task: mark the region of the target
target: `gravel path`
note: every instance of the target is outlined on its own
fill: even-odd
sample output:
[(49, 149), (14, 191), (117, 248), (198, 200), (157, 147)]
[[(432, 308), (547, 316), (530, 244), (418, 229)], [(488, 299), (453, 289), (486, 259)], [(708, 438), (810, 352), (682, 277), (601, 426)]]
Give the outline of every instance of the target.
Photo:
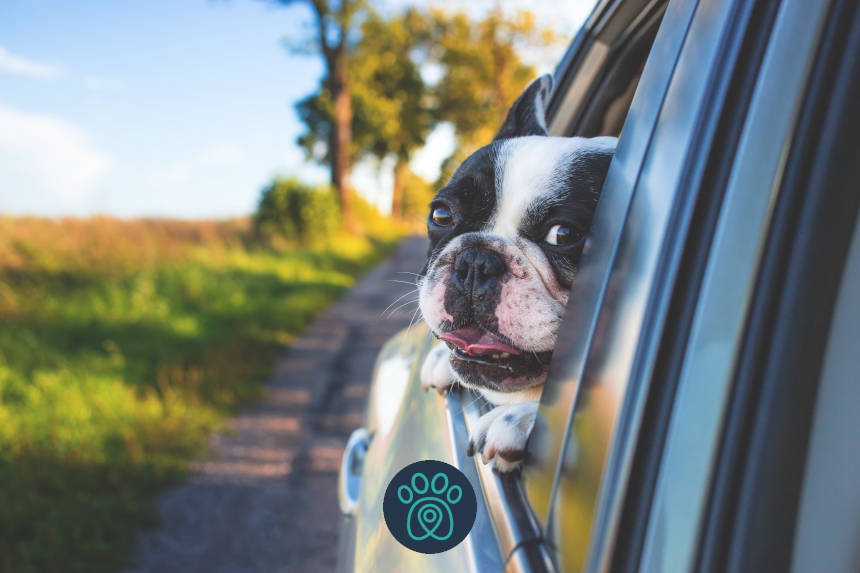
[(342, 451), (349, 433), (361, 424), (371, 369), (380, 346), (392, 335), (409, 324), (415, 304), (395, 312), (388, 320), (380, 315), (393, 300), (410, 290), (410, 286), (390, 280), (410, 281), (415, 278), (397, 271), (419, 272), (428, 246), (424, 238), (407, 238), (394, 255), (368, 274), (339, 302), (314, 323), (280, 362), (263, 400), (243, 410), (227, 424), (233, 431), (212, 438), (212, 456), (194, 463), (197, 473), (187, 483), (164, 494), (158, 504), (163, 528), (142, 535), (135, 557), (136, 567), (127, 573), (217, 573), (221, 572), (256, 573), (331, 571), (335, 568), (338, 527), (336, 484)]

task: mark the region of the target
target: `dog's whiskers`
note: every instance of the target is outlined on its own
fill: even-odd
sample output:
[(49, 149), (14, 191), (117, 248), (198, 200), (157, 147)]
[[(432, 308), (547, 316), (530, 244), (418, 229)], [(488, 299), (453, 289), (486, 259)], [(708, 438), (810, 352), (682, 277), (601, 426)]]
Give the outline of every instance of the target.
[(381, 317), (393, 306), (405, 297), (418, 292), (419, 289), (416, 288), (402, 295), (397, 298), (382, 311), (379, 316)]
[(416, 298), (416, 299), (411, 300), (404, 303), (398, 306), (391, 311), (389, 313), (387, 317), (384, 317), (387, 319), (392, 317), (394, 313), (403, 308), (411, 304), (419, 302), (420, 299)]
[(417, 287), (417, 283), (413, 282), (404, 281), (392, 279), (386, 279), (386, 282), (392, 282), (404, 284)]
[[(415, 311), (413, 314), (409, 324), (406, 330), (407, 333), (409, 333), (412, 327), (415, 322), (416, 316), (418, 316), (421, 311), (420, 305)], [(423, 315), (422, 318), (423, 320)]]

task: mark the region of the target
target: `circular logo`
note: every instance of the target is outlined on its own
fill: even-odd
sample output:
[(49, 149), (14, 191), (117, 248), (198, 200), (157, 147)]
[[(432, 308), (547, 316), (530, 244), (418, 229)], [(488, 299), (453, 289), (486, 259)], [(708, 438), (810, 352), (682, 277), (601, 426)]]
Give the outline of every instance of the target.
[(423, 460), (409, 465), (399, 471), (389, 483), (383, 501), (383, 512), (386, 523), (393, 536), (404, 546), (415, 551), (427, 554), (440, 553), (457, 545), (467, 536), (475, 521), (477, 510), (477, 502), (474, 491), (466, 476), (455, 467), (443, 462), (434, 460)]

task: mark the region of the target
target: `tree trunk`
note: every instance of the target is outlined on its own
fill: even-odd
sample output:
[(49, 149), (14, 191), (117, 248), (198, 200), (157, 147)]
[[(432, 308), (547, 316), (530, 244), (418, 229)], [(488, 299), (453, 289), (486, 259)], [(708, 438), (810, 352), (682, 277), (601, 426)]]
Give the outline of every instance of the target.
[(345, 229), (351, 232), (355, 230), (352, 209), (351, 192), (349, 182), (349, 151), (351, 139), (350, 123), (352, 115), (346, 53), (342, 50), (338, 50), (334, 55), (330, 64), (329, 77), (331, 95), (334, 103), (334, 116), (332, 128), (330, 134), (330, 167), (331, 181), (338, 194)]
[(403, 219), (403, 188), (408, 167), (408, 163), (404, 158), (398, 157), (394, 167), (391, 212), (392, 218), (399, 220)]

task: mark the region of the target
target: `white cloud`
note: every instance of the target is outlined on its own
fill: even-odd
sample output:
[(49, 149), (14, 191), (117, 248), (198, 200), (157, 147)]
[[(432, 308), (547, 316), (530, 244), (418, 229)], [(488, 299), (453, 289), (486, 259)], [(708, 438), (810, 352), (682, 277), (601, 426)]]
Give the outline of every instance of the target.
[(122, 87), (122, 83), (118, 80), (114, 78), (94, 75), (83, 76), (82, 81), (85, 88), (91, 91), (97, 92), (116, 91)]
[(11, 74), (34, 78), (47, 80), (56, 79), (64, 75), (64, 71), (59, 67), (49, 64), (36, 61), (14, 54), (0, 44), (0, 72), (5, 72)]
[(0, 180), (3, 184), (0, 196), (6, 204), (9, 197), (2, 197), (7, 193), (45, 201), (56, 201), (71, 205), (86, 199), (95, 192), (95, 185), (110, 166), (110, 158), (92, 145), (86, 133), (76, 126), (51, 116), (23, 112), (0, 105), (0, 162)]
[(245, 153), (236, 143), (226, 140), (218, 140), (211, 143), (202, 149), (198, 155), (198, 159), (199, 163), (205, 166), (216, 167), (232, 167), (240, 165), (245, 159)]
[(244, 150), (234, 142), (222, 139), (217, 139), (184, 158), (158, 164), (145, 171), (142, 176), (142, 181), (146, 186), (157, 189), (188, 183), (196, 178), (203, 181), (209, 173), (214, 170), (222, 174), (226, 171), (242, 165), (246, 158)]

